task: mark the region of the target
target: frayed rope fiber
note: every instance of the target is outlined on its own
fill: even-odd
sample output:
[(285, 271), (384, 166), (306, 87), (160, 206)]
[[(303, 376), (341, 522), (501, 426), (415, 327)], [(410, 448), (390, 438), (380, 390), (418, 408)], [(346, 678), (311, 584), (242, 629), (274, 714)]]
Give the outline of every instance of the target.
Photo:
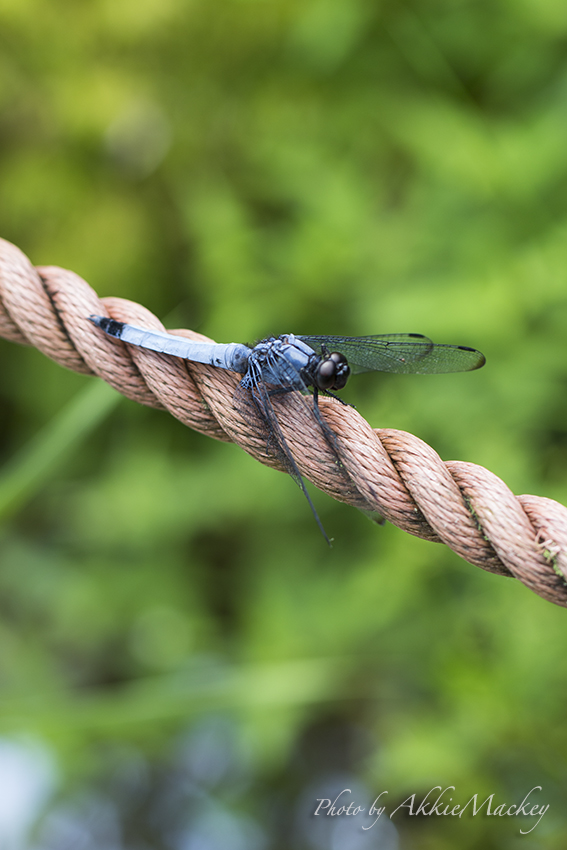
[[(444, 463), (430, 446), (409, 433), (390, 429), (372, 429), (356, 410), (320, 397), (321, 414), (337, 439), (334, 452), (313, 418), (305, 415), (305, 406), (290, 395), (274, 400), (280, 426), (302, 474), (316, 486), (341, 501), (376, 512), (401, 529), (426, 540), (445, 543), (467, 562), (496, 574), (515, 577), (544, 599), (567, 608), (567, 508), (552, 499), (528, 495), (516, 497), (499, 477), (478, 465), (456, 461)], [(216, 439), (234, 442), (265, 465), (280, 469), (278, 458), (270, 453), (263, 431), (235, 408), (231, 400), (240, 376), (226, 370), (182, 360), (128, 345), (104, 334), (87, 319), (92, 313), (156, 330), (165, 330), (157, 317), (137, 303), (115, 297), (101, 298), (78, 274), (56, 267), (35, 267), (16, 246), (0, 238), (0, 336), (17, 343), (34, 346), (61, 365), (78, 372), (99, 376), (128, 398), (151, 407), (165, 409), (189, 427)], [(176, 335), (208, 341), (206, 337), (188, 330), (173, 330)]]

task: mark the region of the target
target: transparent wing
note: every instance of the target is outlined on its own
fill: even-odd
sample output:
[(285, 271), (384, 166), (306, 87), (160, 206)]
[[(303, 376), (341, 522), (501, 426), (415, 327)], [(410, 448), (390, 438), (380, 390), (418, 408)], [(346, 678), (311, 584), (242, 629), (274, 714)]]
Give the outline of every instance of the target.
[(423, 374), (458, 372), (476, 370), (485, 364), (485, 356), (480, 352), (469, 347), (433, 343), (429, 338), (419, 334), (390, 334), (359, 337), (325, 336), (297, 336), (320, 354), (323, 346), (330, 352), (339, 351), (345, 355), (354, 374), (370, 371)]

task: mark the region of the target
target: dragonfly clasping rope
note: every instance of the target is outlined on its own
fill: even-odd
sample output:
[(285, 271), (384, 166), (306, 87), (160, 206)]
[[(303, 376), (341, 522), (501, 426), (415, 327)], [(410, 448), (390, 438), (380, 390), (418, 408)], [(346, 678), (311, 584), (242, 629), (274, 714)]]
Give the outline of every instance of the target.
[[(515, 577), (541, 597), (567, 608), (567, 509), (556, 501), (538, 496), (515, 496), (500, 478), (478, 465), (460, 462), (443, 462), (432, 448), (412, 434), (390, 429), (372, 429), (357, 411), (322, 397), (319, 402), (322, 416), (334, 435), (343, 471), (337, 470), (336, 456), (302, 407), (288, 397), (274, 400), (280, 426), (303, 476), (338, 500), (374, 510), (405, 531), (427, 540), (445, 543), (468, 562), (496, 574)], [(235, 373), (129, 346), (101, 334), (87, 318), (91, 315), (106, 315), (116, 320), (161, 331), (164, 327), (155, 316), (140, 304), (118, 298), (99, 298), (94, 290), (77, 274), (57, 267), (35, 267), (15, 245), (0, 239), (0, 336), (23, 345), (32, 345), (64, 367), (86, 374), (98, 375), (131, 400), (169, 412), (186, 425), (214, 439), (234, 442), (269, 467), (282, 468), (277, 457), (269, 452), (263, 434), (232, 405), (232, 397), (240, 376)], [(199, 341), (208, 339), (189, 330), (175, 330), (175, 334)]]

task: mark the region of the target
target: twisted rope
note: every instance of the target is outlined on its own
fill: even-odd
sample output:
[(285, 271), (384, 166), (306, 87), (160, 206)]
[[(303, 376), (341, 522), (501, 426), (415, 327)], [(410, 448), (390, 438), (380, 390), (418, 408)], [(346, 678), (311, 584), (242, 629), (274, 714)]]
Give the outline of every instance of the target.
[[(430, 541), (443, 542), (469, 563), (499, 575), (513, 576), (543, 598), (567, 608), (567, 509), (551, 499), (528, 495), (515, 497), (500, 478), (478, 465), (456, 461), (444, 463), (430, 446), (409, 433), (388, 429), (372, 429), (356, 410), (321, 397), (321, 414), (337, 438), (334, 452), (302, 401), (293, 395), (273, 398), (279, 421), (302, 475), (336, 499), (377, 512), (408, 533)], [(215, 439), (234, 442), (265, 465), (281, 469), (278, 459), (269, 451), (261, 424), (246, 418), (232, 405), (232, 396), (240, 377), (234, 373), (128, 346), (103, 334), (87, 320), (92, 313), (153, 329), (165, 330), (159, 320), (142, 305), (119, 298), (102, 298), (77, 274), (57, 267), (34, 267), (17, 247), (0, 238), (0, 335), (14, 342), (35, 347), (64, 367), (102, 378), (122, 394), (139, 403), (167, 411), (189, 427)], [(196, 340), (208, 339), (189, 330), (174, 330), (175, 334)]]

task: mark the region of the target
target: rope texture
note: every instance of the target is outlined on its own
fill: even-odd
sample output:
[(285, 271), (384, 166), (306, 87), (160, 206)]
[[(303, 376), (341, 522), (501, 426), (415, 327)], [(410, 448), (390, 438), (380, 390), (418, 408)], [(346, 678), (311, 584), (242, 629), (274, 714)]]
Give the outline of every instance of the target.
[[(334, 452), (298, 394), (273, 398), (280, 425), (303, 476), (334, 498), (380, 514), (402, 530), (426, 540), (445, 543), (467, 562), (496, 574), (515, 577), (540, 596), (567, 608), (567, 509), (554, 500), (530, 495), (515, 497), (502, 480), (479, 465), (456, 461), (444, 463), (430, 446), (409, 433), (388, 429), (372, 429), (356, 410), (321, 397), (320, 412), (337, 439)], [(77, 274), (57, 267), (35, 267), (17, 247), (0, 238), (0, 335), (13, 342), (34, 346), (61, 365), (76, 371), (100, 377), (128, 398), (147, 406), (166, 410), (189, 427), (215, 439), (234, 442), (265, 465), (282, 469), (277, 457), (269, 452), (262, 423), (243, 416), (231, 401), (240, 377), (234, 373), (132, 347), (105, 335), (86, 319), (92, 313), (158, 330), (165, 330), (159, 320), (142, 305), (116, 297), (102, 298)], [(195, 340), (208, 339), (186, 329), (171, 332)]]

